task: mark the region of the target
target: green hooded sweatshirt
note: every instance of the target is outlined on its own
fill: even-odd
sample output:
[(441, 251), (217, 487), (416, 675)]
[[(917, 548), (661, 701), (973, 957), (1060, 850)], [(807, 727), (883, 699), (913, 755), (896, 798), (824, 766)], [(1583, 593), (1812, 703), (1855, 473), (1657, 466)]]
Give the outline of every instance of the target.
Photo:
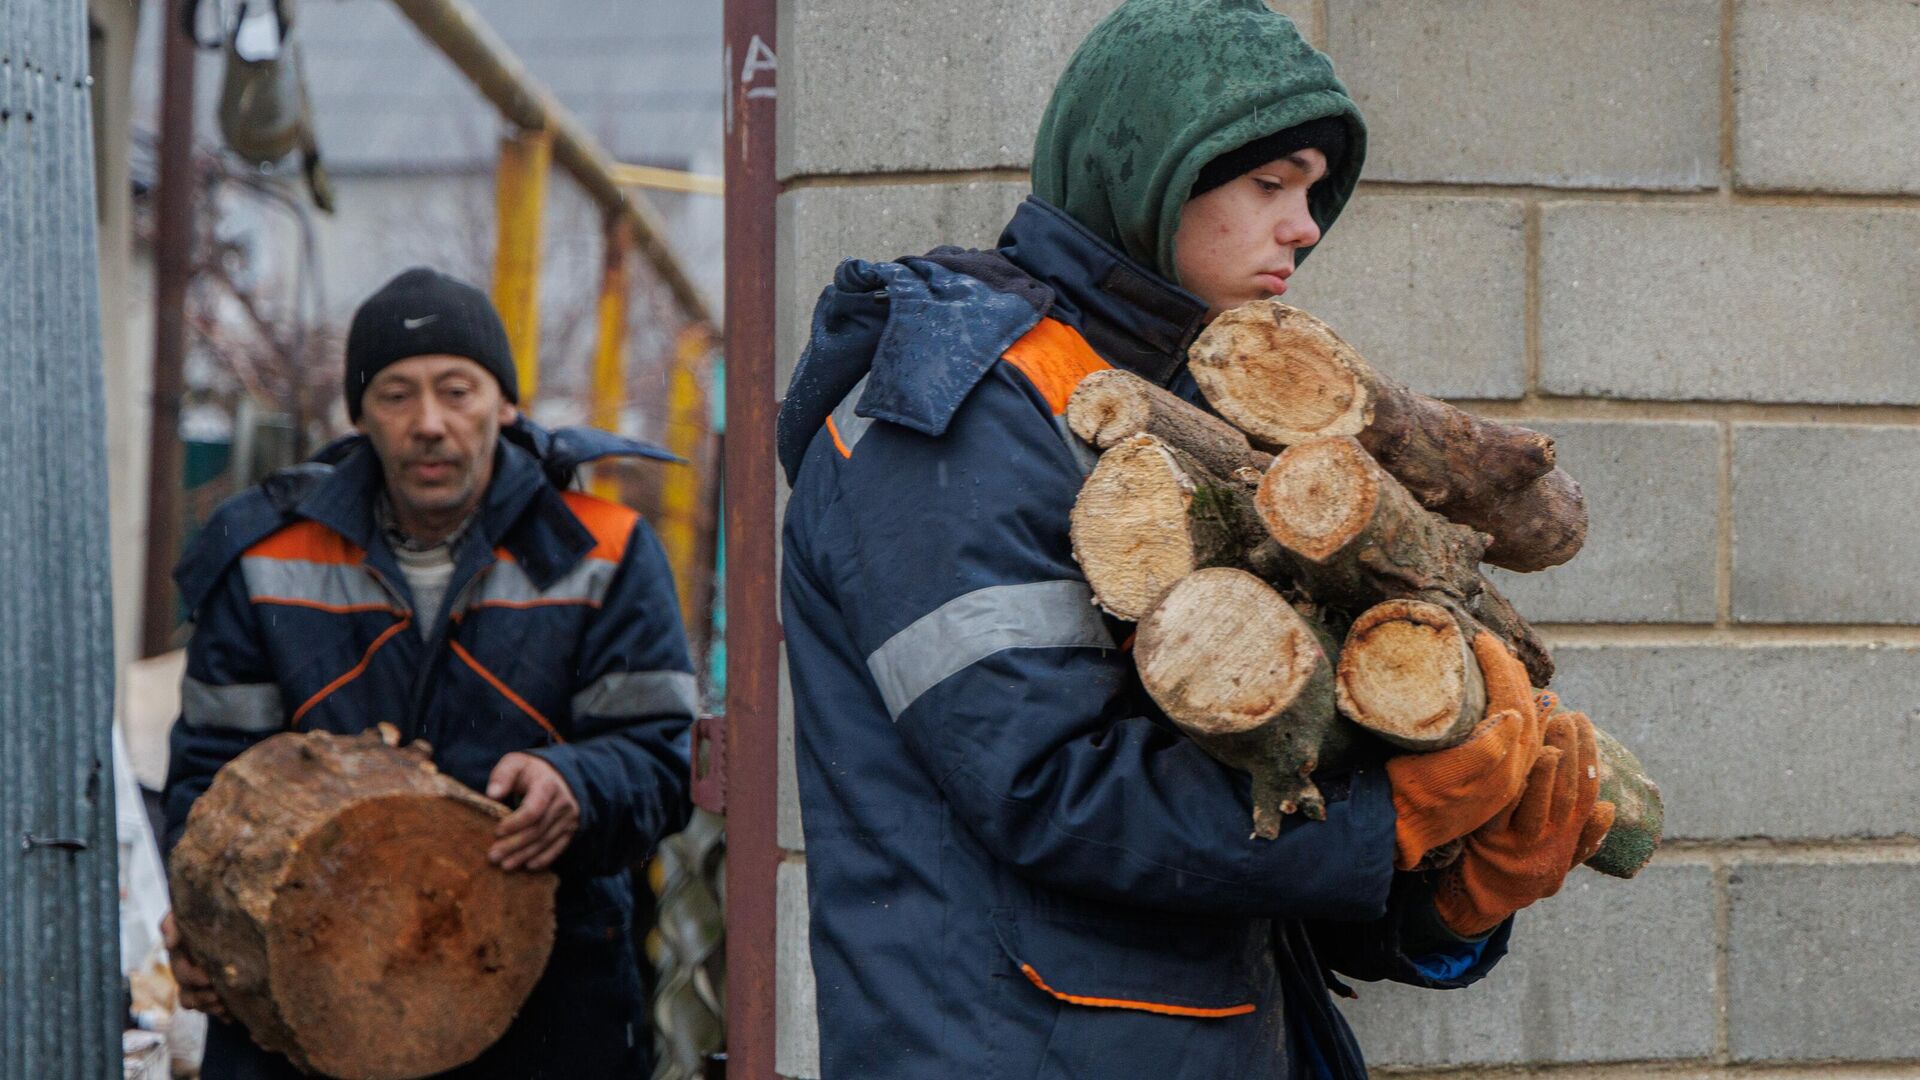
[(1038, 132), (1032, 175), (1034, 193), (1175, 283), (1174, 239), (1182, 208), (1202, 168), (1219, 155), (1298, 124), (1330, 116), (1346, 116), (1350, 137), (1340, 167), (1309, 191), (1309, 209), (1324, 235), (1350, 198), (1365, 158), (1365, 130), (1358, 109), (1334, 74), (1330, 59), (1304, 41), (1291, 20), (1270, 10), (1259, 0), (1127, 0), (1088, 34), (1057, 83)]

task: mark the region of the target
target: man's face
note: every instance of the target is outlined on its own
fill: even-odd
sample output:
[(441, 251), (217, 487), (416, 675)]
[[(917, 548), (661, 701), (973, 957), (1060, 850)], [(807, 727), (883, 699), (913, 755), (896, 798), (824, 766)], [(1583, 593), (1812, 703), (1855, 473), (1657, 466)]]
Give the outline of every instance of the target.
[(410, 519), (462, 516), (477, 506), (490, 481), (499, 429), (515, 420), (516, 408), (505, 399), (496, 380), (482, 366), (465, 357), (437, 354), (408, 358), (381, 369), (365, 390), (358, 429), (368, 436), (382, 463), (388, 492), (404, 525)]
[(1327, 164), (1322, 151), (1308, 147), (1254, 169), (1185, 203), (1175, 238), (1175, 263), (1182, 285), (1209, 305), (1208, 318), (1247, 302), (1283, 294), (1295, 266), (1295, 250), (1317, 243), (1321, 234), (1308, 209), (1307, 190), (1325, 175)]

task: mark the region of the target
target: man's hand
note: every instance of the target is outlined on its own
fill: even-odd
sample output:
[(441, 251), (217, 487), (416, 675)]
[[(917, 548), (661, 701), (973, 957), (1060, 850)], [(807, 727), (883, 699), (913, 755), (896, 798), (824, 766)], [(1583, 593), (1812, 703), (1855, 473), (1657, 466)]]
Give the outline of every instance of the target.
[(496, 800), (518, 799), (518, 807), (497, 826), (488, 860), (506, 870), (544, 871), (564, 852), (578, 828), (580, 817), (578, 801), (560, 773), (549, 763), (532, 754), (517, 752), (504, 756), (491, 773), (485, 795)]
[(1467, 838), (1461, 858), (1435, 880), (1435, 907), (1443, 922), (1457, 933), (1471, 938), (1489, 931), (1517, 910), (1558, 892), (1567, 874), (1595, 849), (1614, 817), (1614, 804), (1598, 801), (1597, 749), (1591, 721), (1582, 713), (1564, 712), (1552, 715), (1546, 723), (1545, 746), (1530, 772), (1525, 791), (1513, 804)]
[(185, 1008), (195, 1010), (221, 1020), (230, 1020), (230, 1016), (214, 989), (211, 979), (193, 958), (180, 938), (173, 914), (170, 909), (162, 920), (159, 928), (169, 955), (169, 962), (179, 993), (180, 1004)]

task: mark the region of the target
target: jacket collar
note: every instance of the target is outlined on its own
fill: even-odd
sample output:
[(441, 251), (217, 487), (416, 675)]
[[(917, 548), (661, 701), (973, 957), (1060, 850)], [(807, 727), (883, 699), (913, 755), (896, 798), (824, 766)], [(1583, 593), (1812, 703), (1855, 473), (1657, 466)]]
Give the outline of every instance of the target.
[(1186, 350), (1204, 326), (1205, 303), (1139, 263), (1059, 209), (1030, 195), (1016, 212), (999, 239), (999, 249), (1008, 259), (1053, 290), (1053, 316), (1074, 325), (1107, 361), (1166, 387), (1185, 363)]
[[(573, 567), (594, 547), (595, 540), (547, 479), (537, 458), (504, 437), (497, 445), (494, 473), (474, 525), (468, 532), (455, 559), (462, 563), (482, 558), (496, 547), (506, 548), (537, 586), (545, 588)], [(378, 457), (364, 436), (337, 445), (333, 469), (309, 490), (295, 508), (295, 513), (330, 528), (365, 551), (381, 571), (399, 577), (377, 523), (375, 500), (385, 484)]]

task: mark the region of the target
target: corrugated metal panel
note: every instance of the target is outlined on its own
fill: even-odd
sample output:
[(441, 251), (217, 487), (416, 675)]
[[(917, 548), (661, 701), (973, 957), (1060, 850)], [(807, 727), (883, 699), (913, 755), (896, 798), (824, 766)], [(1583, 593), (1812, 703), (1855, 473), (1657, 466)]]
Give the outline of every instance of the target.
[(0, 0), (0, 1076), (10, 1080), (103, 1079), (120, 1075), (117, 913), (110, 746), (112, 687), (104, 434), (85, 0)]

